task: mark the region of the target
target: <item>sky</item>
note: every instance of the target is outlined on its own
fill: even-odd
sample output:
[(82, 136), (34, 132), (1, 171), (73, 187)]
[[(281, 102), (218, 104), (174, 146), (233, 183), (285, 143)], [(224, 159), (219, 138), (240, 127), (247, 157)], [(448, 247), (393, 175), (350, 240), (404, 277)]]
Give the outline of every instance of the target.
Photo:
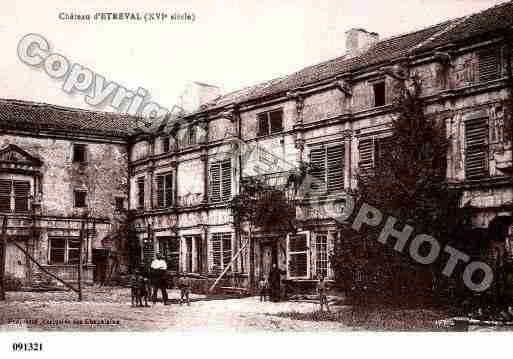
[[(51, 53), (60, 53), (72, 63), (77, 63), (134, 92), (140, 87), (146, 89), (152, 101), (169, 108), (177, 101), (188, 82), (197, 81), (220, 86), (224, 93), (295, 72), (304, 67), (343, 55), (345, 51), (344, 34), (346, 30), (356, 27), (379, 33), (382, 38), (416, 30), (442, 21), (479, 11), (503, 2), (499, 0), (328, 0), (324, 1), (268, 0), (249, 1), (233, 0), (203, 1), (126, 0), (118, 1), (95, 0), (37, 1), (3, 1), (0, 7), (0, 42), (3, 46), (0, 62), (0, 97), (27, 100), (81, 108), (93, 108), (85, 102), (83, 93), (77, 92), (70, 94), (62, 90), (63, 79), (52, 79), (42, 68), (27, 66), (17, 56), (17, 45), (27, 33), (41, 34), (48, 41)], [(93, 14), (98, 12), (177, 13), (195, 14), (195, 21), (139, 21), (129, 22), (60, 20), (62, 14)], [(95, 109), (114, 111), (108, 101)]]

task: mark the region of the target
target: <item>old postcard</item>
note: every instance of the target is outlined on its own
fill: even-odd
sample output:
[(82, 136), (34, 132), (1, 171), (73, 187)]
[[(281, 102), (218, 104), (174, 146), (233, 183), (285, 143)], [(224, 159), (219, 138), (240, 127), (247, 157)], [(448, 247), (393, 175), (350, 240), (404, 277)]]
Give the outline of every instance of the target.
[[(427, 1), (246, 1), (224, 0), (215, 2), (150, 0), (146, 1), (86, 1), (5, 2), (0, 5), (0, 37), (3, 47), (0, 69), (0, 338), (13, 333), (138, 332), (287, 333), (509, 331), (513, 330), (513, 161), (513, 2), (493, 0)], [(9, 352), (45, 352), (45, 341), (8, 340)]]

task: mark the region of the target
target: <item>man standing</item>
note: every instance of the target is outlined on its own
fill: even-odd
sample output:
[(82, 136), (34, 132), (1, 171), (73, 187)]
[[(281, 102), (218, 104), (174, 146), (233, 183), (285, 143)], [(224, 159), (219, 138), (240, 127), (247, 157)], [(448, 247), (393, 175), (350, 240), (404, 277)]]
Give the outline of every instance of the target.
[(155, 260), (152, 261), (151, 266), (153, 290), (153, 303), (156, 303), (157, 297), (157, 292), (159, 288), (162, 294), (163, 302), (164, 306), (168, 304), (167, 288), (166, 276), (167, 264), (162, 255), (158, 253)]
[(268, 278), (270, 289), (270, 299), (272, 302), (276, 302), (280, 301), (281, 297), (281, 275), (286, 273), (286, 272), (277, 267), (277, 263), (273, 263), (272, 267), (269, 273), (269, 280)]

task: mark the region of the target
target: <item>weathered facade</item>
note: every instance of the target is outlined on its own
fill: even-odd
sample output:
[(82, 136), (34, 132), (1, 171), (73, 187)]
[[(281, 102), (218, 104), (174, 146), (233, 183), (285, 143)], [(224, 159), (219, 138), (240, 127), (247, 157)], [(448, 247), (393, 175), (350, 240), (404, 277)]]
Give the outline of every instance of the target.
[[(346, 191), (357, 189), (356, 173), (374, 165), (377, 142), (390, 135), (390, 123), (394, 116), (391, 104), (396, 83), (413, 74), (420, 76), (427, 105), (426, 112), (446, 123), (449, 141), (447, 178), (453, 187), (462, 189), (461, 206), (472, 208), (474, 226), (488, 227), (497, 217), (511, 217), (513, 194), (511, 183), (511, 125), (505, 121), (511, 94), (511, 39), (507, 33), (513, 24), (513, 4), (509, 2), (474, 15), (452, 20), (411, 33), (380, 40), (377, 34), (354, 28), (347, 33), (347, 55), (306, 68), (293, 74), (219, 97), (211, 96), (207, 87), (197, 90), (210, 101), (202, 104), (196, 111), (179, 118), (176, 124), (151, 133), (128, 131), (129, 124), (118, 124), (127, 131), (112, 136), (84, 134), (73, 131), (62, 137), (42, 136), (39, 129), (29, 133), (4, 131), (0, 138), (1, 148), (38, 158), (25, 173), (34, 173), (30, 193), (35, 199), (34, 219), (27, 215), (10, 214), (10, 235), (23, 235), (33, 226), (38, 233), (40, 258), (49, 258), (47, 246), (54, 230), (77, 232), (80, 220), (72, 205), (74, 190), (82, 188), (88, 191), (96, 229), (89, 243), (92, 249), (102, 247), (99, 243), (122, 220), (115, 210), (115, 196), (126, 198), (143, 259), (149, 260), (158, 252), (165, 254), (172, 272), (198, 273), (215, 278), (229, 263), (245, 242), (246, 233), (234, 225), (228, 202), (239, 192), (245, 178), (258, 175), (270, 184), (282, 187), (291, 171), (306, 163), (315, 164), (316, 172), (311, 174), (322, 181), (297, 208), (299, 223), (296, 234), (256, 232), (255, 259), (255, 276), (267, 275), (273, 262), (286, 271), (286, 278), (293, 281), (312, 281), (318, 273), (334, 276), (328, 259), (338, 234), (336, 223), (322, 214), (318, 207), (338, 201)], [(248, 286), (249, 254), (246, 248), (227, 272), (226, 280), (237, 286)], [(86, 143), (91, 160), (84, 169), (72, 162), (71, 154), (73, 143)], [(14, 230), (16, 220), (24, 228)], [(99, 183), (90, 188), (90, 178)]]
[[(347, 54), (340, 58), (306, 68), (289, 76), (231, 93), (204, 104), (199, 110), (181, 119), (179, 128), (134, 138), (130, 168), (131, 193), (130, 208), (136, 211), (140, 240), (144, 241), (148, 254), (158, 251), (165, 253), (176, 271), (201, 273), (215, 277), (244, 243), (245, 233), (234, 225), (228, 206), (229, 200), (239, 192), (245, 177), (257, 175), (270, 183), (284, 184), (292, 168), (298, 168), (304, 163), (316, 164), (320, 170), (312, 174), (323, 182), (296, 210), (300, 225), (296, 234), (258, 233), (255, 254), (256, 277), (267, 274), (273, 262), (286, 271), (286, 278), (296, 281), (312, 281), (319, 272), (333, 276), (328, 259), (338, 232), (332, 219), (324, 218), (317, 207), (338, 200), (345, 191), (357, 188), (356, 174), (363, 168), (374, 166), (376, 143), (389, 135), (395, 84), (406, 76), (416, 74), (422, 78), (423, 94), (427, 102), (426, 113), (446, 122), (450, 145), (447, 178), (453, 187), (464, 189), (460, 205), (472, 207), (474, 226), (487, 227), (497, 216), (511, 216), (512, 204), (510, 126), (504, 122), (510, 94), (508, 55), (512, 48), (503, 31), (512, 25), (513, 4), (507, 3), (476, 14), (453, 20), (411, 33), (379, 41), (377, 34), (354, 28), (347, 33)], [(249, 256), (246, 248), (226, 276), (234, 285), (247, 284)], [(241, 147), (249, 148), (247, 156), (239, 156)]]
[(93, 273), (105, 264), (107, 251), (120, 252), (125, 244), (118, 243), (119, 232), (126, 221), (126, 213), (128, 185), (126, 130), (110, 129), (101, 123), (108, 122), (118, 116), (62, 108), (54, 106), (17, 101), (1, 100), (2, 124), (0, 138), (0, 216), (7, 216), (7, 228), (6, 273), (25, 282), (48, 281), (48, 277), (16, 247), (15, 243), (23, 247), (45, 269), (66, 281), (77, 281), (80, 231), (83, 227), (83, 281), (93, 282)]

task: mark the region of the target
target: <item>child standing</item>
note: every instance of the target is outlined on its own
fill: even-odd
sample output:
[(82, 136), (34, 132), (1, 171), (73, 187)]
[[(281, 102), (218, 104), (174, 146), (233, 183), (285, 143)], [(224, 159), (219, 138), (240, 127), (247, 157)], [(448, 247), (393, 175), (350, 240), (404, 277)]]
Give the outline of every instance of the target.
[(261, 277), (259, 283), (258, 282), (260, 297), (260, 301), (264, 301), (265, 302), (266, 300), (268, 288), (268, 281), (266, 277), (264, 276), (265, 277)]
[(186, 301), (188, 306), (190, 306), (190, 298), (189, 300), (190, 293), (190, 286), (189, 281), (187, 278), (183, 277), (179, 277), (178, 282), (178, 286), (180, 290), (180, 304), (181, 306), (185, 298)]
[(323, 311), (323, 306), (325, 305), (328, 312), (330, 312), (330, 310), (328, 304), (326, 292), (327, 292), (326, 284), (324, 280), (324, 276), (321, 274), (319, 274), (318, 277), (317, 289), (317, 293), (319, 296), (320, 306), (320, 310)]
[(140, 298), (140, 292), (139, 288), (141, 275), (138, 269), (135, 269), (133, 274), (130, 277), (131, 298), (131, 306), (133, 307), (138, 306)]

